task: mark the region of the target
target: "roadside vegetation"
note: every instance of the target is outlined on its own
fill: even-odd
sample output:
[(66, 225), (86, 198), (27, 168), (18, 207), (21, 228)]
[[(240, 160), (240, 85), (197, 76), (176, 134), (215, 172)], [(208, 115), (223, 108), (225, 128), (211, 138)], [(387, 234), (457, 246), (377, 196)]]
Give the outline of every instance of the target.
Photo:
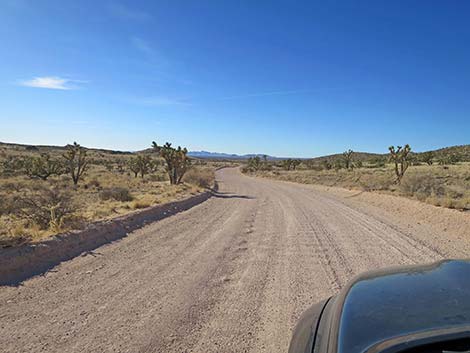
[(213, 186), (215, 169), (228, 163), (189, 159), (185, 148), (174, 148), (168, 143), (160, 147), (155, 143), (147, 150), (138, 153), (120, 152), (86, 148), (75, 142), (65, 147), (27, 146), (0, 143), (0, 247), (38, 240), (53, 234), (84, 228), (90, 222), (108, 219), (140, 209), (180, 199), (203, 191)]
[(402, 146), (389, 146), (389, 154), (377, 154), (359, 153), (349, 150), (341, 154), (311, 159), (297, 160), (268, 161), (257, 157), (249, 159), (242, 169), (244, 173), (287, 181), (309, 184), (316, 184), (368, 191), (376, 191), (395, 194), (412, 198), (438, 206), (462, 210), (470, 210), (470, 145), (453, 147), (421, 153), (413, 153), (409, 144)]

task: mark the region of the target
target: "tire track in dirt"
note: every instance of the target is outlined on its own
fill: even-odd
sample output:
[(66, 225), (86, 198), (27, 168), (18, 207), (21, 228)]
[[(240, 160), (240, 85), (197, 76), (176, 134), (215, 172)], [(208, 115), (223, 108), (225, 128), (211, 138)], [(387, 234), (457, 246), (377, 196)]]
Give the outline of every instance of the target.
[(384, 222), (384, 221), (358, 211), (337, 201), (335, 203), (327, 197), (323, 197), (323, 202), (333, 207), (337, 212), (341, 212), (342, 217), (350, 224), (356, 224), (364, 229), (366, 233), (369, 237), (380, 239), (384, 245), (392, 247), (398, 252), (408, 259), (410, 263), (432, 261), (436, 261), (442, 258), (442, 253), (421, 241), (414, 238), (408, 233), (401, 229), (396, 225)]
[(63, 263), (44, 276), (39, 276), (26, 281), (20, 287), (0, 287), (0, 335), (3, 339), (0, 351), (17, 352), (285, 352), (294, 326), (302, 311), (312, 304), (333, 294), (354, 275), (365, 270), (400, 264), (432, 261), (443, 257), (439, 244), (425, 241), (409, 229), (366, 206), (354, 207), (339, 197), (299, 185), (243, 176), (236, 169), (224, 169), (217, 172), (220, 190), (213, 198), (191, 209), (145, 227), (120, 240), (102, 247), (88, 254)]
[[(349, 234), (349, 240), (356, 240), (357, 250), (365, 254), (366, 247), (358, 245), (360, 240), (362, 242), (372, 239), (379, 240), (380, 244), (388, 248), (392, 248), (394, 252), (398, 253), (403, 261), (400, 263), (409, 263), (437, 261), (443, 257), (441, 253), (436, 248), (416, 239), (396, 225), (387, 223), (370, 215), (355, 210), (340, 201), (318, 193), (306, 193), (301, 190), (295, 191), (307, 198), (311, 202), (318, 202), (323, 206), (316, 209), (315, 214), (323, 219), (323, 223), (330, 227), (337, 228), (337, 234), (343, 238), (345, 234)], [(374, 252), (369, 253), (369, 260), (374, 262), (370, 255), (382, 261), (382, 265), (378, 267), (384, 267), (383, 259), (378, 258)], [(336, 214), (341, 216), (331, 217)]]

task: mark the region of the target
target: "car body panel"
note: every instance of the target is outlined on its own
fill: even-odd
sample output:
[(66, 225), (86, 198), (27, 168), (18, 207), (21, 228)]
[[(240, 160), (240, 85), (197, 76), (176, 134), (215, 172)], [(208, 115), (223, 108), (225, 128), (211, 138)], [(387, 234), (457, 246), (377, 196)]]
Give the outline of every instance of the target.
[(296, 329), (293, 334), (289, 351), (306, 353), (307, 352), (312, 352), (317, 334), (320, 318), (326, 305), (330, 299), (327, 299), (316, 304), (311, 307), (303, 313), (297, 324)]
[[(392, 352), (419, 344), (439, 340), (470, 337), (470, 261), (445, 260), (433, 264), (417, 266), (408, 266), (370, 272), (357, 276), (336, 296), (321, 305), (311, 309), (309, 315), (315, 316), (316, 324), (315, 331), (311, 330), (309, 340), (304, 339), (294, 334), (289, 353), (311, 352), (320, 353), (337, 353)], [(311, 349), (306, 341), (314, 342)], [(308, 318), (303, 317), (304, 322), (308, 322)]]

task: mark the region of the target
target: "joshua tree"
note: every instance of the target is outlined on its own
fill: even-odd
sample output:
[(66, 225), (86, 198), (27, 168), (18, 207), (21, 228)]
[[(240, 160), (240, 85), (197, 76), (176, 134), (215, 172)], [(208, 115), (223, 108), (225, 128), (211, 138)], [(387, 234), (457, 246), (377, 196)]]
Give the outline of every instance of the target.
[(167, 173), (168, 173), (171, 184), (179, 184), (182, 178), (191, 165), (191, 161), (187, 155), (187, 149), (179, 146), (175, 150), (168, 141), (165, 145), (159, 146), (155, 141), (152, 142), (152, 146), (159, 156), (165, 160)]
[(138, 164), (139, 166), (139, 171), (142, 179), (145, 175), (151, 171), (152, 167), (152, 163), (151, 159), (149, 155), (140, 155), (138, 156), (137, 157)]
[(329, 160), (325, 159), (323, 160), (322, 160), (321, 164), (322, 168), (326, 170), (330, 170), (332, 167), (332, 165)]
[(350, 148), (349, 150), (344, 152), (343, 155), (344, 162), (346, 170), (347, 169), (352, 169), (353, 167), (353, 159), (352, 161), (353, 153), (354, 153)]
[(397, 184), (400, 184), (403, 177), (406, 171), (409, 166), (409, 155), (411, 151), (411, 148), (407, 143), (404, 147), (400, 146), (395, 147), (391, 145), (389, 148), (391, 161), (395, 164), (395, 173), (397, 178), (396, 181)]
[(431, 152), (424, 152), (421, 157), (421, 161), (429, 165), (430, 167), (433, 163), (433, 153)]
[(290, 170), (292, 166), (292, 161), (293, 163), (292, 159), (285, 159), (287, 160), (283, 160), (282, 163), (283, 168), (288, 171)]
[(298, 166), (301, 164), (301, 160), (299, 159), (289, 159), (291, 158), (282, 161), (282, 166), (285, 170), (289, 171), (291, 170), (295, 170), (297, 166)]
[(79, 145), (78, 143), (74, 142), (73, 145), (66, 145), (67, 152), (62, 155), (65, 160), (65, 164), (67, 171), (71, 175), (74, 185), (77, 185), (80, 179), (86, 170), (88, 165), (87, 157), (86, 153), (86, 149)]
[(299, 159), (293, 159), (291, 163), (293, 171), (294, 170), (296, 170), (297, 166), (299, 166), (301, 164), (301, 160)]
[(460, 160), (459, 156), (454, 154), (449, 154), (451, 155), (445, 155), (440, 157), (438, 161), (439, 164), (442, 165), (452, 165), (458, 163)]
[(149, 155), (138, 155), (130, 159), (128, 164), (129, 168), (134, 174), (135, 178), (140, 174), (141, 178), (144, 178), (145, 175), (152, 171), (153, 165), (152, 161)]
[(117, 165), (117, 171), (120, 173), (124, 173), (124, 169), (125, 163), (122, 159), (118, 160)]
[(56, 160), (51, 159), (49, 154), (45, 153), (38, 157), (29, 157), (24, 160), (23, 165), (26, 175), (32, 178), (39, 178), (43, 180), (47, 180), (47, 178), (53, 175), (58, 175), (63, 174), (64, 170), (62, 163)]
[(248, 160), (248, 168), (252, 170), (257, 171), (261, 169), (262, 168), (262, 164), (261, 159), (259, 156), (254, 156), (256, 157), (250, 157)]
[(137, 158), (138, 157), (133, 157), (129, 160), (128, 165), (129, 169), (134, 173), (134, 177), (137, 178), (139, 174), (140, 169), (139, 168), (139, 164)]

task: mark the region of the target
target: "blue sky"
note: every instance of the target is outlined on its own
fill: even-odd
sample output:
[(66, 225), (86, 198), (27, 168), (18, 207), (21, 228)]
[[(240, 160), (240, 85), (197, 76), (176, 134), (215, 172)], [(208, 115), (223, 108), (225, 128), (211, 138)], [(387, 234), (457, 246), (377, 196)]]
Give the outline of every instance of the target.
[(190, 149), (237, 153), (265, 153), (273, 155), (307, 157), (339, 152), (351, 148), (357, 151), (386, 152), (388, 145), (409, 143), (418, 151), (470, 142), (470, 2), (454, 0), (430, 1), (261, 1), (181, 1), (1, 0), (0, 5), (0, 141), (60, 145), (76, 141), (86, 146), (128, 150), (147, 148), (153, 140), (184, 145)]

